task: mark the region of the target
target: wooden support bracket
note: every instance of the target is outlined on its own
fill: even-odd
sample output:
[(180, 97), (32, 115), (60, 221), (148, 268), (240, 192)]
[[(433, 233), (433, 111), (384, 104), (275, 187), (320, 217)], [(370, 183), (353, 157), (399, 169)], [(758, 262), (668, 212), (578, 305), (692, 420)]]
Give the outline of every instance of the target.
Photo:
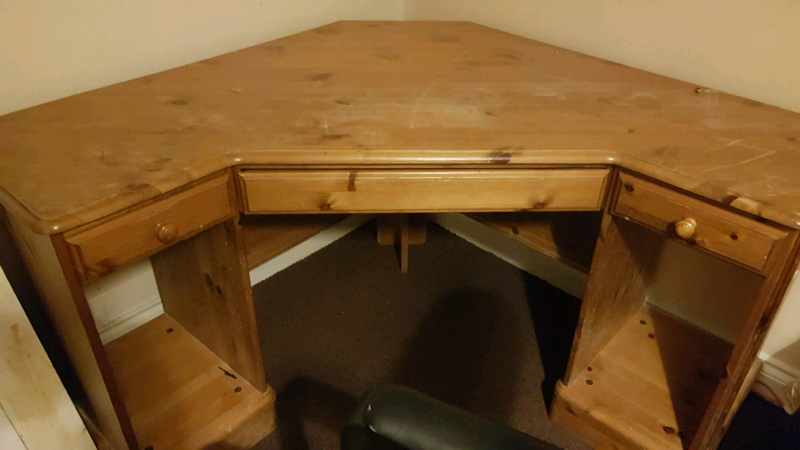
[(381, 245), (396, 245), (401, 267), (402, 273), (407, 273), (408, 269), (408, 246), (421, 244), (425, 242), (426, 238), (426, 230), (427, 220), (422, 214), (384, 214), (377, 217), (377, 242)]

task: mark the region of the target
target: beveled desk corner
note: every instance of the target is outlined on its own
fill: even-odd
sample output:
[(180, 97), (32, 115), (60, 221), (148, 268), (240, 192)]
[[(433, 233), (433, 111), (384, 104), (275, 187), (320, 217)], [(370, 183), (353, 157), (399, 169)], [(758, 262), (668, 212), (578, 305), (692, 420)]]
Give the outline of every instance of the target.
[[(551, 417), (595, 445), (608, 444), (623, 448), (707, 449), (715, 446), (798, 263), (800, 216), (800, 114), (612, 63), (469, 23), (457, 22), (347, 22), (337, 23), (203, 61), (60, 100), (0, 117), (0, 197), (19, 247), (82, 382), (97, 429), (116, 448), (201, 448), (217, 441), (247, 447), (274, 429), (274, 394), (265, 377), (248, 269), (322, 228), (331, 221), (260, 223), (254, 216), (441, 212), (498, 213), (479, 219), (552, 256), (574, 254), (568, 263), (589, 274), (569, 365), (551, 406)], [(665, 241), (676, 241), (728, 265), (750, 286), (749, 311), (732, 343), (715, 338), (653, 307), (645, 300), (656, 257)], [(101, 344), (83, 289), (86, 285), (147, 256), (151, 258), (166, 314), (106, 345)], [(595, 211), (601, 216), (596, 245), (561, 249), (544, 228), (560, 227), (583, 234), (582, 221), (552, 219), (578, 211)]]

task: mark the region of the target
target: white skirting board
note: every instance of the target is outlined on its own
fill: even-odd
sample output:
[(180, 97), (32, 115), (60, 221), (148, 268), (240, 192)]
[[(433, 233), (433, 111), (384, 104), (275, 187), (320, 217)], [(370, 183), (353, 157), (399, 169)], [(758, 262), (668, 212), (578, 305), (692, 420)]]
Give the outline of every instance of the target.
[[(86, 288), (86, 295), (96, 323), (102, 343), (107, 343), (142, 325), (164, 313), (151, 263), (147, 259), (131, 267), (101, 279)], [(331, 244), (370, 220), (375, 216), (363, 214), (350, 216), (250, 271), (251, 284), (255, 285), (260, 282)]]
[(163, 305), (161, 301), (160, 297), (155, 297), (133, 308), (122, 315), (102, 324), (98, 324), (98, 330), (103, 344), (107, 343), (148, 322), (164, 313)]
[(107, 343), (117, 338), (156, 317), (164, 313), (152, 266), (149, 258), (123, 270), (110, 275), (92, 283), (85, 288), (86, 297), (93, 315), (102, 342)]
[(800, 370), (773, 358), (771, 355), (761, 352), (759, 357), (762, 361), (762, 367), (754, 382), (753, 390), (768, 400), (782, 407), (788, 414), (792, 414), (800, 409)]
[[(122, 272), (112, 275), (90, 285), (86, 291), (102, 341), (106, 343), (164, 313), (150, 262), (146, 260)], [(515, 240), (504, 233), (486, 226), (460, 213), (428, 214), (429, 219), (458, 236), (486, 251), (578, 298), (582, 297), (587, 278), (585, 274)], [(371, 219), (374, 215), (352, 215), (341, 222), (321, 232), (250, 271), (251, 284), (256, 284), (331, 244)], [(800, 407), (800, 369), (790, 367), (762, 352), (763, 367), (756, 380), (755, 390), (791, 413)]]

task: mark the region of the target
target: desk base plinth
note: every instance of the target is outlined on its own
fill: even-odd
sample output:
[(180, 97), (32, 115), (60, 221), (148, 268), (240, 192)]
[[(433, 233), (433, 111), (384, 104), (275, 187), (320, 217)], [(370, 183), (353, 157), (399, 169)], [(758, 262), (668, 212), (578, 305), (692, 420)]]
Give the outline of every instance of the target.
[(110, 363), (141, 448), (164, 449), (250, 448), (273, 431), (275, 427), (275, 393), (270, 387), (263, 394), (250, 385), (168, 315), (164, 314), (106, 345), (106, 349)]

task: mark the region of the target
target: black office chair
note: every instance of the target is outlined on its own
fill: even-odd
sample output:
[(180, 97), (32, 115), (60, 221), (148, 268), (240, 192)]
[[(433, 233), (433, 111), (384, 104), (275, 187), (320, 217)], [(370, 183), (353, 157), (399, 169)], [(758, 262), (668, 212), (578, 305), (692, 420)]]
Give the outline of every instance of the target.
[(389, 384), (369, 393), (350, 420), (341, 430), (341, 450), (407, 449), (412, 450), (558, 450), (558, 448), (500, 423), (483, 418), (405, 387)]

